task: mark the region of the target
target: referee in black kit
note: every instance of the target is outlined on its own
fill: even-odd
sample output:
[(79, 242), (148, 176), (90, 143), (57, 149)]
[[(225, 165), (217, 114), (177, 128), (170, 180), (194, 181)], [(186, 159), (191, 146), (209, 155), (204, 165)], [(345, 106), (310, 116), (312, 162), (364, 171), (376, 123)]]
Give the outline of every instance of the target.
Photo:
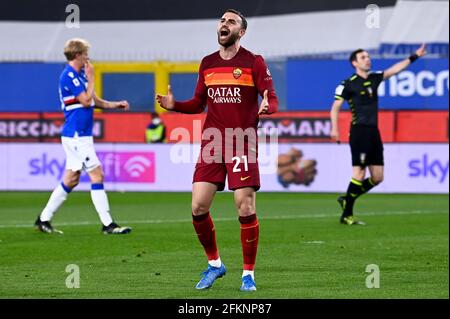
[[(350, 145), (352, 157), (352, 177), (348, 187), (346, 195), (337, 198), (342, 210), (340, 222), (347, 225), (364, 225), (365, 223), (353, 217), (353, 207), (356, 199), (383, 181), (384, 169), (383, 146), (378, 126), (378, 98), (377, 89), (380, 83), (403, 70), (420, 57), (426, 54), (425, 43), (417, 51), (408, 58), (397, 63), (384, 71), (371, 72), (371, 59), (367, 51), (359, 49), (351, 53), (349, 60), (356, 72), (349, 78), (343, 81), (336, 87), (335, 98), (330, 114), (332, 127), (330, 136), (339, 143), (340, 139), (338, 120), (339, 111), (345, 100), (349, 103), (352, 114), (350, 133)], [(365, 178), (367, 166), (370, 173), (370, 178)]]

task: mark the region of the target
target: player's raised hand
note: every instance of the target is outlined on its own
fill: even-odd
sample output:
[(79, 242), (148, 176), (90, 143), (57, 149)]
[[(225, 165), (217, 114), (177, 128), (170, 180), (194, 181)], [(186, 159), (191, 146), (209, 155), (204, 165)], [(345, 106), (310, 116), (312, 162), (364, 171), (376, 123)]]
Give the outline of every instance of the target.
[(170, 85), (168, 85), (168, 94), (163, 96), (159, 94), (156, 95), (156, 99), (158, 103), (159, 103), (161, 107), (167, 110), (173, 110), (175, 106), (175, 101), (173, 93)]
[(124, 100), (120, 101), (114, 102), (112, 102), (112, 108), (118, 109), (122, 109), (126, 111), (129, 110), (129, 105), (128, 101)]
[(263, 98), (261, 102), (259, 110), (258, 115), (267, 114), (269, 110), (268, 95), (268, 90), (265, 90), (263, 94)]
[(85, 70), (86, 76), (88, 80), (88, 82), (93, 82), (94, 76), (94, 68), (93, 66), (89, 60), (88, 59), (85, 65)]
[(426, 49), (426, 45), (424, 42), (418, 50), (417, 49), (415, 53), (416, 53), (418, 57), (422, 57), (423, 56), (427, 53)]

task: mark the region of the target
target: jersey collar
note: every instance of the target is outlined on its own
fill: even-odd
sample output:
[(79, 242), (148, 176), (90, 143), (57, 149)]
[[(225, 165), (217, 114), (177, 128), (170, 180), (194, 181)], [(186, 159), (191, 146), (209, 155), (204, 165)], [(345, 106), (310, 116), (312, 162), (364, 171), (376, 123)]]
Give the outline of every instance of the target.
[(67, 64), (66, 68), (70, 71), (71, 71), (80, 76), (82, 75), (84, 68), (81, 69), (80, 72), (78, 72), (69, 64)]

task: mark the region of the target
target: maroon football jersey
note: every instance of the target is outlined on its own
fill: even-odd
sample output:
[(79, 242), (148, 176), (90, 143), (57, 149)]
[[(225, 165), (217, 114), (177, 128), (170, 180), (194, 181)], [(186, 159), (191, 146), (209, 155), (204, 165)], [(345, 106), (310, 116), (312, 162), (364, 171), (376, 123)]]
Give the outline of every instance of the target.
[(263, 96), (264, 91), (268, 89), (269, 114), (276, 112), (278, 108), (278, 100), (274, 90), (272, 78), (268, 68), (262, 56), (253, 54), (241, 46), (236, 54), (231, 60), (225, 60), (220, 57), (219, 51), (207, 56), (202, 60), (199, 70), (198, 80), (194, 96), (191, 100), (175, 103), (175, 110), (184, 113), (201, 113), (208, 106), (207, 115), (203, 130), (212, 127), (217, 128), (222, 132), (227, 128), (240, 128), (244, 129), (252, 128), (256, 130), (258, 122), (258, 114), (259, 108), (258, 95)]

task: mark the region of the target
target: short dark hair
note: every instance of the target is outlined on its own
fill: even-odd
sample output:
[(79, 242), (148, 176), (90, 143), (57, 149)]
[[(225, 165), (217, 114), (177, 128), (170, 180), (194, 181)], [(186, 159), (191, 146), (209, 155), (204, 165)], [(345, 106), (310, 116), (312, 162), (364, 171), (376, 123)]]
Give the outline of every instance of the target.
[(248, 29), (247, 28), (247, 21), (243, 14), (239, 11), (234, 9), (227, 9), (224, 13), (230, 12), (235, 14), (239, 16), (240, 17), (242, 21), (241, 25), (244, 30)]
[(362, 53), (360, 52), (365, 52), (366, 50), (360, 48), (356, 50), (351, 53), (349, 59), (350, 64), (352, 64), (353, 61), (357, 61), (357, 54)]

